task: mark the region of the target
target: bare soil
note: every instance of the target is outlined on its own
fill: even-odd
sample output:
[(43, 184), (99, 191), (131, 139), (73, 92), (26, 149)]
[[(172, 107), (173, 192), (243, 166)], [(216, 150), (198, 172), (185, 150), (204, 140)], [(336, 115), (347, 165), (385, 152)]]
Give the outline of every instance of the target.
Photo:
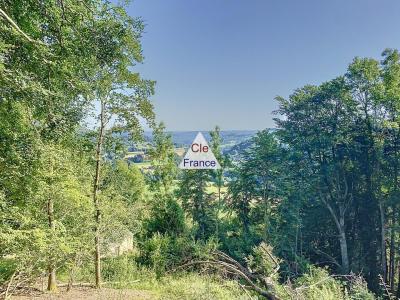
[(151, 292), (138, 290), (128, 289), (121, 289), (103, 288), (99, 290), (89, 287), (74, 287), (69, 291), (67, 293), (66, 288), (60, 288), (57, 293), (50, 293), (37, 291), (33, 291), (28, 294), (17, 295), (13, 295), (10, 299), (17, 300), (39, 299), (54, 300), (79, 300), (83, 299), (88, 300), (101, 300), (105, 299), (116, 300), (128, 300), (132, 299), (139, 300), (147, 300), (156, 299), (155, 295), (151, 294)]

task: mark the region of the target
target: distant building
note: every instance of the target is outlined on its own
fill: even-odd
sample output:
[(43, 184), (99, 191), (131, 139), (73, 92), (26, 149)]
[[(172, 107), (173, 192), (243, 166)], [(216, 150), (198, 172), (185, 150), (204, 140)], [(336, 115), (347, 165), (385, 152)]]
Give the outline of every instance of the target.
[(108, 255), (111, 256), (118, 256), (131, 251), (133, 250), (133, 235), (130, 231), (126, 231), (123, 236), (121, 241), (110, 244), (108, 248)]

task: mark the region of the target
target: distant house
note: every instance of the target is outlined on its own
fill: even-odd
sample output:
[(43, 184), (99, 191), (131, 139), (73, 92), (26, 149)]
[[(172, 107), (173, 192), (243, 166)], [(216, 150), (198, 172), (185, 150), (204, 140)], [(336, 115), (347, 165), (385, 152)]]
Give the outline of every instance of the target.
[(115, 242), (110, 244), (108, 248), (108, 255), (111, 256), (118, 256), (131, 251), (133, 250), (133, 234), (129, 231), (127, 231), (123, 234), (121, 242)]

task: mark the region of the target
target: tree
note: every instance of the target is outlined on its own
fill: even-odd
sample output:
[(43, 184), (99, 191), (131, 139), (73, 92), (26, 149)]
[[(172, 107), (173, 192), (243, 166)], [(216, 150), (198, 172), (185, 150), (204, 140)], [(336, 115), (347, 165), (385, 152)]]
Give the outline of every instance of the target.
[(281, 135), (285, 143), (304, 154), (303, 159), (307, 162), (314, 177), (315, 194), (324, 204), (328, 210), (337, 228), (340, 245), (342, 262), (341, 267), (344, 274), (349, 273), (349, 262), (346, 232), (345, 215), (350, 206), (352, 198), (352, 184), (351, 180), (352, 168), (348, 159), (350, 146), (348, 133), (349, 123), (351, 119), (353, 103), (345, 85), (344, 78), (338, 78), (319, 87), (306, 87), (297, 91), (287, 101), (279, 97), (280, 105), (279, 113), (285, 116), (286, 120), (277, 120), (278, 125), (282, 128)]
[(212, 174), (213, 179), (217, 188), (218, 202), (222, 201), (221, 200), (221, 188), (223, 187), (224, 183), (223, 179), (224, 165), (224, 158), (221, 151), (221, 147), (222, 139), (220, 135), (220, 129), (217, 125), (214, 130), (210, 132), (211, 140), (210, 144), (211, 148), (212, 151), (215, 157), (220, 164), (221, 168), (213, 171)]
[(153, 131), (153, 144), (149, 151), (151, 161), (150, 184), (150, 188), (153, 193), (150, 205), (150, 213), (146, 223), (147, 230), (150, 235), (157, 233), (175, 235), (182, 233), (185, 228), (185, 223), (184, 214), (182, 208), (176, 200), (175, 195), (174, 182), (177, 178), (178, 170), (176, 165), (174, 147), (171, 135), (166, 133), (164, 124), (160, 123)]
[(253, 167), (250, 163), (246, 163), (241, 164), (235, 168), (233, 173), (232, 180), (228, 186), (228, 206), (234, 211), (235, 211), (242, 226), (243, 230), (243, 234), (245, 239), (250, 236), (250, 225), (251, 221), (250, 217), (251, 207), (251, 203), (255, 200), (257, 196), (257, 192), (258, 184), (254, 177)]
[(96, 139), (95, 170), (93, 185), (93, 201), (95, 209), (95, 271), (96, 287), (100, 288), (101, 279), (100, 256), (100, 222), (101, 214), (98, 196), (104, 143), (106, 138), (111, 139), (115, 133), (128, 132), (131, 137), (138, 137), (141, 131), (139, 118), (143, 118), (152, 125), (154, 117), (152, 106), (148, 99), (154, 92), (154, 82), (141, 79), (138, 74), (133, 72), (130, 67), (143, 59), (139, 41), (143, 28), (142, 21), (131, 19), (122, 8), (116, 8), (105, 6), (101, 13), (104, 19), (96, 29), (93, 42), (99, 59), (101, 68), (97, 74), (96, 91), (96, 97), (100, 106), (100, 112), (98, 118), (98, 133)]
[(222, 205), (222, 189), (224, 186), (224, 173), (226, 166), (228, 163), (228, 158), (222, 154), (221, 147), (222, 139), (220, 133), (220, 129), (217, 125), (214, 130), (210, 132), (211, 139), (210, 146), (213, 153), (216, 159), (219, 163), (221, 167), (220, 169), (213, 170), (211, 174), (213, 182), (217, 188), (217, 200), (215, 212), (216, 212), (216, 235), (219, 236), (219, 220), (218, 220)]
[(228, 193), (229, 205), (236, 213), (243, 226), (243, 232), (245, 238), (250, 235), (250, 223), (255, 227), (261, 226), (261, 238), (266, 241), (270, 232), (270, 219), (272, 202), (274, 202), (277, 192), (276, 183), (279, 173), (279, 166), (281, 154), (277, 140), (274, 135), (267, 130), (259, 131), (252, 141), (252, 145), (246, 152), (242, 154), (242, 159), (239, 165), (235, 167), (233, 178), (229, 184)]
[(209, 170), (183, 170), (182, 176), (180, 180), (179, 188), (177, 194), (182, 201), (183, 208), (192, 216), (193, 220), (197, 226), (196, 237), (199, 239), (205, 240), (215, 233), (215, 220), (214, 218), (215, 214), (212, 210), (211, 195), (207, 191), (207, 185), (210, 181), (210, 174)]
[(163, 196), (171, 194), (172, 190), (173, 182), (176, 178), (177, 174), (177, 167), (175, 161), (175, 155), (173, 142), (170, 134), (165, 133), (165, 127), (163, 123), (161, 123), (156, 127), (154, 128), (153, 135), (153, 147), (149, 150), (149, 154), (151, 159), (152, 171), (150, 180), (150, 184), (152, 189), (156, 194), (156, 195)]
[[(18, 145), (14, 142), (19, 139), (25, 147), (29, 146), (29, 141), (35, 140), (36, 147), (31, 149), (37, 157), (46, 156), (46, 148), (41, 145), (60, 143), (65, 137), (76, 129), (76, 125), (83, 117), (88, 98), (92, 95), (88, 78), (92, 76), (96, 67), (96, 57), (93, 52), (81, 50), (91, 48), (91, 41), (87, 38), (90, 34), (98, 9), (98, 3), (85, 3), (66, 0), (61, 2), (16, 1), (4, 3), (0, 12), (2, 23), (0, 28), (1, 50), (0, 76), (1, 86), (0, 90), (2, 111), (1, 119), (10, 124), (5, 116), (16, 109), (20, 112), (19, 118), (25, 125), (25, 129), (16, 133), (17, 139), (13, 141), (12, 149)], [(34, 183), (39, 164), (34, 164), (26, 171), (31, 172), (27, 178), (32, 181), (19, 186), (19, 190), (25, 189), (30, 191), (26, 198), (18, 196), (19, 192), (12, 195), (19, 197), (18, 201), (27, 201), (38, 186)], [(49, 198), (47, 214), (50, 228), (54, 228), (53, 214), (54, 200)], [(49, 290), (56, 289), (54, 269), (49, 267)], [(29, 154), (26, 159), (21, 157), (20, 163), (29, 165)], [(28, 139), (28, 143), (23, 142), (25, 131), (33, 139)], [(19, 177), (11, 174), (4, 174), (8, 177)], [(52, 162), (48, 171), (52, 173)]]
[(379, 290), (379, 269), (382, 269), (379, 262), (379, 251), (385, 252), (385, 250), (377, 248), (380, 235), (384, 235), (384, 231), (380, 230), (379, 221), (383, 214), (383, 206), (379, 204), (380, 200), (379, 189), (379, 184), (377, 180), (381, 169), (379, 160), (380, 142), (378, 142), (380, 133), (380, 120), (378, 104), (378, 96), (381, 92), (382, 88), (380, 73), (379, 62), (375, 60), (366, 58), (355, 58), (348, 68), (346, 75), (346, 80), (353, 98), (358, 108), (356, 113), (354, 126), (352, 127), (353, 134), (352, 144), (355, 149), (356, 157), (355, 164), (356, 162), (361, 176), (358, 188), (359, 196), (362, 197), (362, 202), (356, 199), (356, 204), (359, 210), (361, 243), (365, 257), (365, 262), (364, 273), (373, 291)]

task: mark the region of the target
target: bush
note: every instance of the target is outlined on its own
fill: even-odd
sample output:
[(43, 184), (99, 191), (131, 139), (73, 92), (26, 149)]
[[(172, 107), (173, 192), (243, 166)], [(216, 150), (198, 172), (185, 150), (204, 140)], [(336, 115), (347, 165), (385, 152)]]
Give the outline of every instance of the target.
[(368, 289), (366, 281), (361, 277), (359, 276), (355, 276), (349, 283), (349, 299), (354, 300), (374, 300), (375, 298), (374, 294), (371, 293)]
[(103, 260), (102, 272), (103, 280), (106, 282), (117, 283), (122, 283), (126, 284), (132, 281), (136, 280), (136, 276), (137, 270), (134, 256), (128, 255), (123, 255), (121, 256), (108, 258)]
[(318, 300), (322, 299), (327, 300), (374, 300), (375, 298), (373, 294), (368, 291), (365, 281), (360, 277), (355, 277), (349, 281), (345, 282), (330, 276), (326, 269), (311, 266), (308, 273), (300, 277), (292, 285), (289, 281), (286, 285), (281, 285), (277, 286), (278, 295), (283, 299), (312, 300)]
[(165, 271), (174, 269), (185, 262), (190, 261), (196, 258), (201, 258), (210, 254), (212, 250), (216, 249), (217, 245), (214, 240), (209, 240), (208, 242), (196, 241), (187, 236), (182, 236), (178, 237), (174, 236), (155, 234), (153, 237), (144, 242), (141, 246), (140, 257), (138, 258), (138, 262), (151, 268), (156, 274), (159, 277), (165, 273)]
[(342, 283), (330, 276), (327, 270), (320, 268), (314, 267), (310, 267), (309, 273), (305, 274), (296, 280), (296, 284), (295, 293), (301, 295), (301, 299), (313, 299), (317, 300), (321, 299), (330, 300), (336, 300), (345, 299), (344, 289)]
[(3, 258), (1, 259), (0, 260), (0, 285), (4, 283), (6, 281), (10, 279), (16, 269), (16, 264), (14, 260), (12, 259), (7, 259)]
[[(269, 277), (273, 274), (277, 277), (279, 275), (276, 271), (279, 267), (281, 260), (275, 256), (274, 256), (272, 247), (263, 242), (257, 246), (253, 248), (253, 254), (248, 256), (246, 260), (248, 265), (254, 272), (262, 274)], [(273, 279), (277, 280), (277, 278), (273, 278)]]
[(163, 199), (154, 199), (151, 205), (149, 217), (145, 222), (144, 226), (145, 228), (146, 236), (149, 237), (156, 233), (172, 235), (179, 235), (185, 231), (185, 219), (183, 210), (174, 198), (170, 197), (167, 197)]

